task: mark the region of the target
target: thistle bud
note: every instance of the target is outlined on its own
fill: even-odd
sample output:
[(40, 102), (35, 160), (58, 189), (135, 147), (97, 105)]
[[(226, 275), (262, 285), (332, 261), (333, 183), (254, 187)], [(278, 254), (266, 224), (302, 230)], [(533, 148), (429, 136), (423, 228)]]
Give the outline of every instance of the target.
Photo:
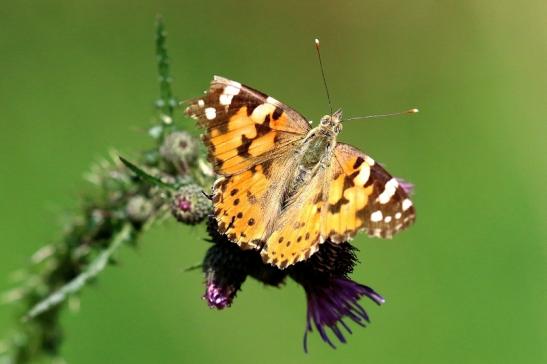
[(198, 155), (199, 147), (198, 149), (198, 144), (194, 138), (188, 132), (178, 131), (167, 135), (160, 149), (161, 156), (171, 163), (181, 172), (186, 173), (190, 164), (194, 163)]
[(151, 215), (154, 209), (153, 205), (149, 200), (142, 196), (138, 195), (133, 197), (129, 199), (126, 209), (127, 215), (132, 222), (141, 223), (147, 220)]
[(171, 202), (171, 211), (173, 216), (180, 222), (193, 225), (199, 223), (207, 217), (211, 209), (211, 202), (199, 186), (192, 184), (181, 187), (174, 195)]

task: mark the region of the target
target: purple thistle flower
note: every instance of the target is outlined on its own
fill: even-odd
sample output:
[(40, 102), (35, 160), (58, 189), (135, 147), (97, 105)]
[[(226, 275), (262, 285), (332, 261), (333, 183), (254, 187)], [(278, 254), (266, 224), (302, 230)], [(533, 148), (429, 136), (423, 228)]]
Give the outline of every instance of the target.
[(351, 330), (343, 319), (349, 319), (364, 327), (370, 322), (368, 314), (358, 302), (364, 295), (378, 304), (384, 303), (384, 299), (370, 287), (355, 282), (349, 278), (358, 259), (355, 254), (356, 248), (349, 243), (335, 244), (327, 240), (321, 247), (319, 251), (308, 260), (295, 265), (290, 274), (293, 279), (302, 285), (305, 290), (307, 299), (307, 313), (306, 328), (303, 340), (304, 349), (307, 353), (307, 339), (308, 333), (312, 332), (314, 327), (319, 333), (324, 342), (335, 348), (334, 344), (328, 334), (329, 329), (341, 343), (346, 343), (341, 327), (351, 334)]
[(171, 214), (179, 221), (188, 224), (197, 224), (206, 218), (210, 212), (211, 208), (211, 201), (203, 193), (202, 188), (194, 184), (190, 184), (181, 187), (178, 189), (172, 198), (171, 203)]
[(203, 296), (207, 303), (210, 308), (223, 309), (231, 306), (233, 299), (234, 299), (238, 289), (236, 286), (228, 284), (222, 284), (223, 282), (215, 280), (215, 275), (211, 272), (207, 275), (206, 284), (206, 290)]
[(333, 348), (336, 348), (329, 336), (326, 329), (330, 329), (341, 343), (347, 342), (339, 325), (351, 335), (352, 332), (348, 325), (344, 322), (344, 318), (348, 318), (361, 326), (365, 327), (367, 322), (371, 322), (365, 310), (358, 302), (361, 297), (365, 296), (372, 300), (379, 305), (385, 302), (385, 299), (368, 286), (362, 285), (347, 278), (336, 278), (321, 282), (314, 282), (310, 281), (303, 284), (307, 298), (307, 317), (306, 328), (303, 340), (304, 350), (307, 354), (307, 337), (308, 333), (312, 332), (314, 326), (319, 333), (322, 339)]
[(218, 232), (216, 222), (211, 216), (208, 225), (208, 231), (213, 245), (208, 249), (203, 262), (202, 267), (205, 274), (206, 284), (206, 288), (203, 297), (206, 301), (209, 307), (219, 309), (229, 308), (247, 276), (251, 276), (267, 285), (278, 287), (282, 284), (285, 278), (288, 273), (271, 266), (263, 263), (258, 252), (253, 250), (242, 250), (235, 244), (231, 242), (223, 235)]
[(379, 305), (384, 303), (384, 299), (370, 287), (355, 282), (349, 278), (357, 261), (354, 247), (348, 243), (335, 244), (328, 240), (322, 244), (318, 252), (307, 260), (282, 270), (262, 262), (260, 255), (256, 250), (242, 250), (225, 236), (219, 233), (215, 219), (211, 217), (208, 225), (209, 241), (213, 243), (207, 252), (202, 266), (206, 279), (206, 289), (203, 297), (211, 308), (223, 309), (230, 306), (246, 278), (250, 276), (267, 285), (280, 287), (288, 275), (305, 289), (307, 300), (307, 309), (306, 328), (303, 339), (304, 351), (307, 352), (307, 336), (315, 328), (326, 343), (335, 348), (328, 331), (332, 332), (340, 342), (346, 343), (344, 330), (351, 334), (351, 329), (344, 320), (348, 319), (364, 327), (370, 320), (368, 314), (358, 301), (365, 296)]
[(203, 296), (210, 308), (223, 309), (229, 307), (247, 276), (246, 267), (246, 263), (247, 259), (243, 251), (241, 251), (237, 245), (227, 242), (220, 242), (211, 246), (206, 253), (202, 267), (205, 274), (206, 285), (205, 292)]
[(191, 201), (188, 200), (184, 197), (182, 197), (182, 198), (176, 201), (177, 205), (177, 206), (181, 211), (186, 212), (190, 211), (192, 206)]

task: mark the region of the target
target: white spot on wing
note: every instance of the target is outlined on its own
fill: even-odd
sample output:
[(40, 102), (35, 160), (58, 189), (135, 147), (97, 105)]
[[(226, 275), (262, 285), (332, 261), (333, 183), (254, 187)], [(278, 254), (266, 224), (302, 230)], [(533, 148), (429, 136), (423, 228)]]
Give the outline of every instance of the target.
[(216, 112), (215, 108), (211, 107), (209, 107), (205, 109), (205, 114), (207, 119), (210, 120), (214, 119), (216, 116)]
[(260, 124), (264, 122), (266, 116), (275, 110), (275, 106), (265, 103), (267, 104), (262, 104), (256, 107), (253, 111), (251, 115), (251, 119), (256, 123)]
[(269, 95), (266, 101), (267, 102), (271, 104), (278, 105), (280, 104), (279, 101), (274, 98), (270, 96)]
[(405, 199), (404, 201), (403, 199), (402, 205), (403, 211), (405, 211), (411, 207), (413, 205), (410, 199)]
[(384, 218), (384, 222), (388, 223), (391, 222), (392, 218), (391, 216), (387, 216)]
[(365, 158), (364, 159), (366, 163), (370, 166), (373, 166), (375, 163), (375, 161), (370, 157), (366, 155), (365, 154)]
[(240, 84), (236, 82), (231, 82), (230, 84), (226, 86), (223, 92), (223, 94), (235, 96), (236, 95), (238, 95), (241, 89), (241, 84)]
[(399, 184), (396, 178), (392, 178), (385, 184), (384, 191), (379, 195), (378, 200), (380, 204), (384, 204), (388, 203), (393, 195), (394, 195), (397, 188)]
[(398, 212), (395, 214), (395, 218), (397, 219), (400, 219), (402, 215), (400, 212)]
[(201, 99), (199, 100), (198, 101), (198, 106), (201, 108), (203, 108), (205, 104), (203, 100)]
[(225, 94), (221, 94), (219, 98), (219, 103), (222, 105), (230, 105), (231, 101), (233, 97), (233, 95)]
[(373, 222), (378, 222), (382, 220), (383, 219), (383, 215), (381, 211), (379, 209), (371, 214), (370, 219)]
[(359, 173), (354, 179), (354, 183), (358, 185), (364, 185), (368, 180), (370, 176), (370, 169), (368, 166), (364, 165), (363, 165)]

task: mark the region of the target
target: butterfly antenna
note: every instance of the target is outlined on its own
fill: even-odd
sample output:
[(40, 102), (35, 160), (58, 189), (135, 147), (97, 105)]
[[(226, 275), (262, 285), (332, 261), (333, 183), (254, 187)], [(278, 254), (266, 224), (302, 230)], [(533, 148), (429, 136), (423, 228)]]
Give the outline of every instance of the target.
[(315, 38), (315, 44), (318, 57), (322, 76), (323, 81), (328, 101), (331, 115), (333, 114), (333, 112), (329, 91), (327, 85), (326, 79), (322, 62), (320, 51), (320, 43), (319, 39)]
[(394, 113), (380, 114), (371, 115), (365, 116), (353, 117), (342, 120), (345, 121), (360, 119), (365, 119), (378, 118), (394, 116), (408, 114), (412, 114), (417, 113), (420, 111), (416, 108), (415, 108), (403, 111)]

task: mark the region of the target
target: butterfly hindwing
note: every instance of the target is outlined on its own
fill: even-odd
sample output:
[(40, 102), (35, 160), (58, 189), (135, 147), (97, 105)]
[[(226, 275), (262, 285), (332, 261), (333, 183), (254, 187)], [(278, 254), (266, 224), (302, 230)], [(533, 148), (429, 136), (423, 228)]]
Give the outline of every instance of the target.
[(353, 147), (339, 142), (335, 148), (334, 159), (331, 164), (332, 178), (329, 188), (327, 210), (322, 223), (322, 236), (329, 237), (335, 242), (342, 242), (355, 235), (358, 230), (365, 230), (369, 235), (384, 238), (390, 238), (396, 233), (410, 225), (415, 219), (415, 209), (405, 189), (400, 186), (398, 180), (390, 175), (385, 169), (371, 158)]
[(213, 201), (214, 215), (217, 221), (219, 231), (224, 234), (232, 241), (244, 248), (253, 248), (258, 249), (264, 245), (264, 240), (270, 229), (271, 223), (279, 211), (279, 205), (270, 201), (278, 201), (282, 192), (283, 167), (291, 161), (281, 157), (260, 163), (241, 173), (230, 176), (222, 176), (215, 183), (213, 189)]
[(264, 261), (282, 268), (307, 259), (318, 250), (320, 244), (328, 239), (336, 244), (349, 240), (360, 230), (364, 230), (371, 236), (388, 238), (412, 223), (415, 218), (415, 211), (406, 191), (399, 184), (398, 180), (393, 177), (371, 158), (358, 150), (346, 144), (338, 143), (336, 147), (329, 167), (319, 171), (289, 206), (281, 214), (261, 252)]
[(209, 158), (214, 167), (216, 173), (223, 175), (230, 175), (240, 173), (265, 160), (279, 156), (284, 147), (289, 147), (306, 135), (310, 128), (308, 123), (303, 116), (276, 100), (258, 91), (234, 81), (215, 76), (209, 89), (203, 97), (191, 100), (186, 112), (191, 116), (197, 119), (200, 125), (205, 128), (204, 141), (209, 151)]
[(321, 242), (321, 230), (322, 210), (325, 198), (327, 170), (321, 169), (312, 179), (306, 187), (291, 202), (289, 206), (284, 209), (274, 225), (273, 230), (261, 252), (263, 260), (282, 269), (297, 262), (305, 260), (317, 251)]

